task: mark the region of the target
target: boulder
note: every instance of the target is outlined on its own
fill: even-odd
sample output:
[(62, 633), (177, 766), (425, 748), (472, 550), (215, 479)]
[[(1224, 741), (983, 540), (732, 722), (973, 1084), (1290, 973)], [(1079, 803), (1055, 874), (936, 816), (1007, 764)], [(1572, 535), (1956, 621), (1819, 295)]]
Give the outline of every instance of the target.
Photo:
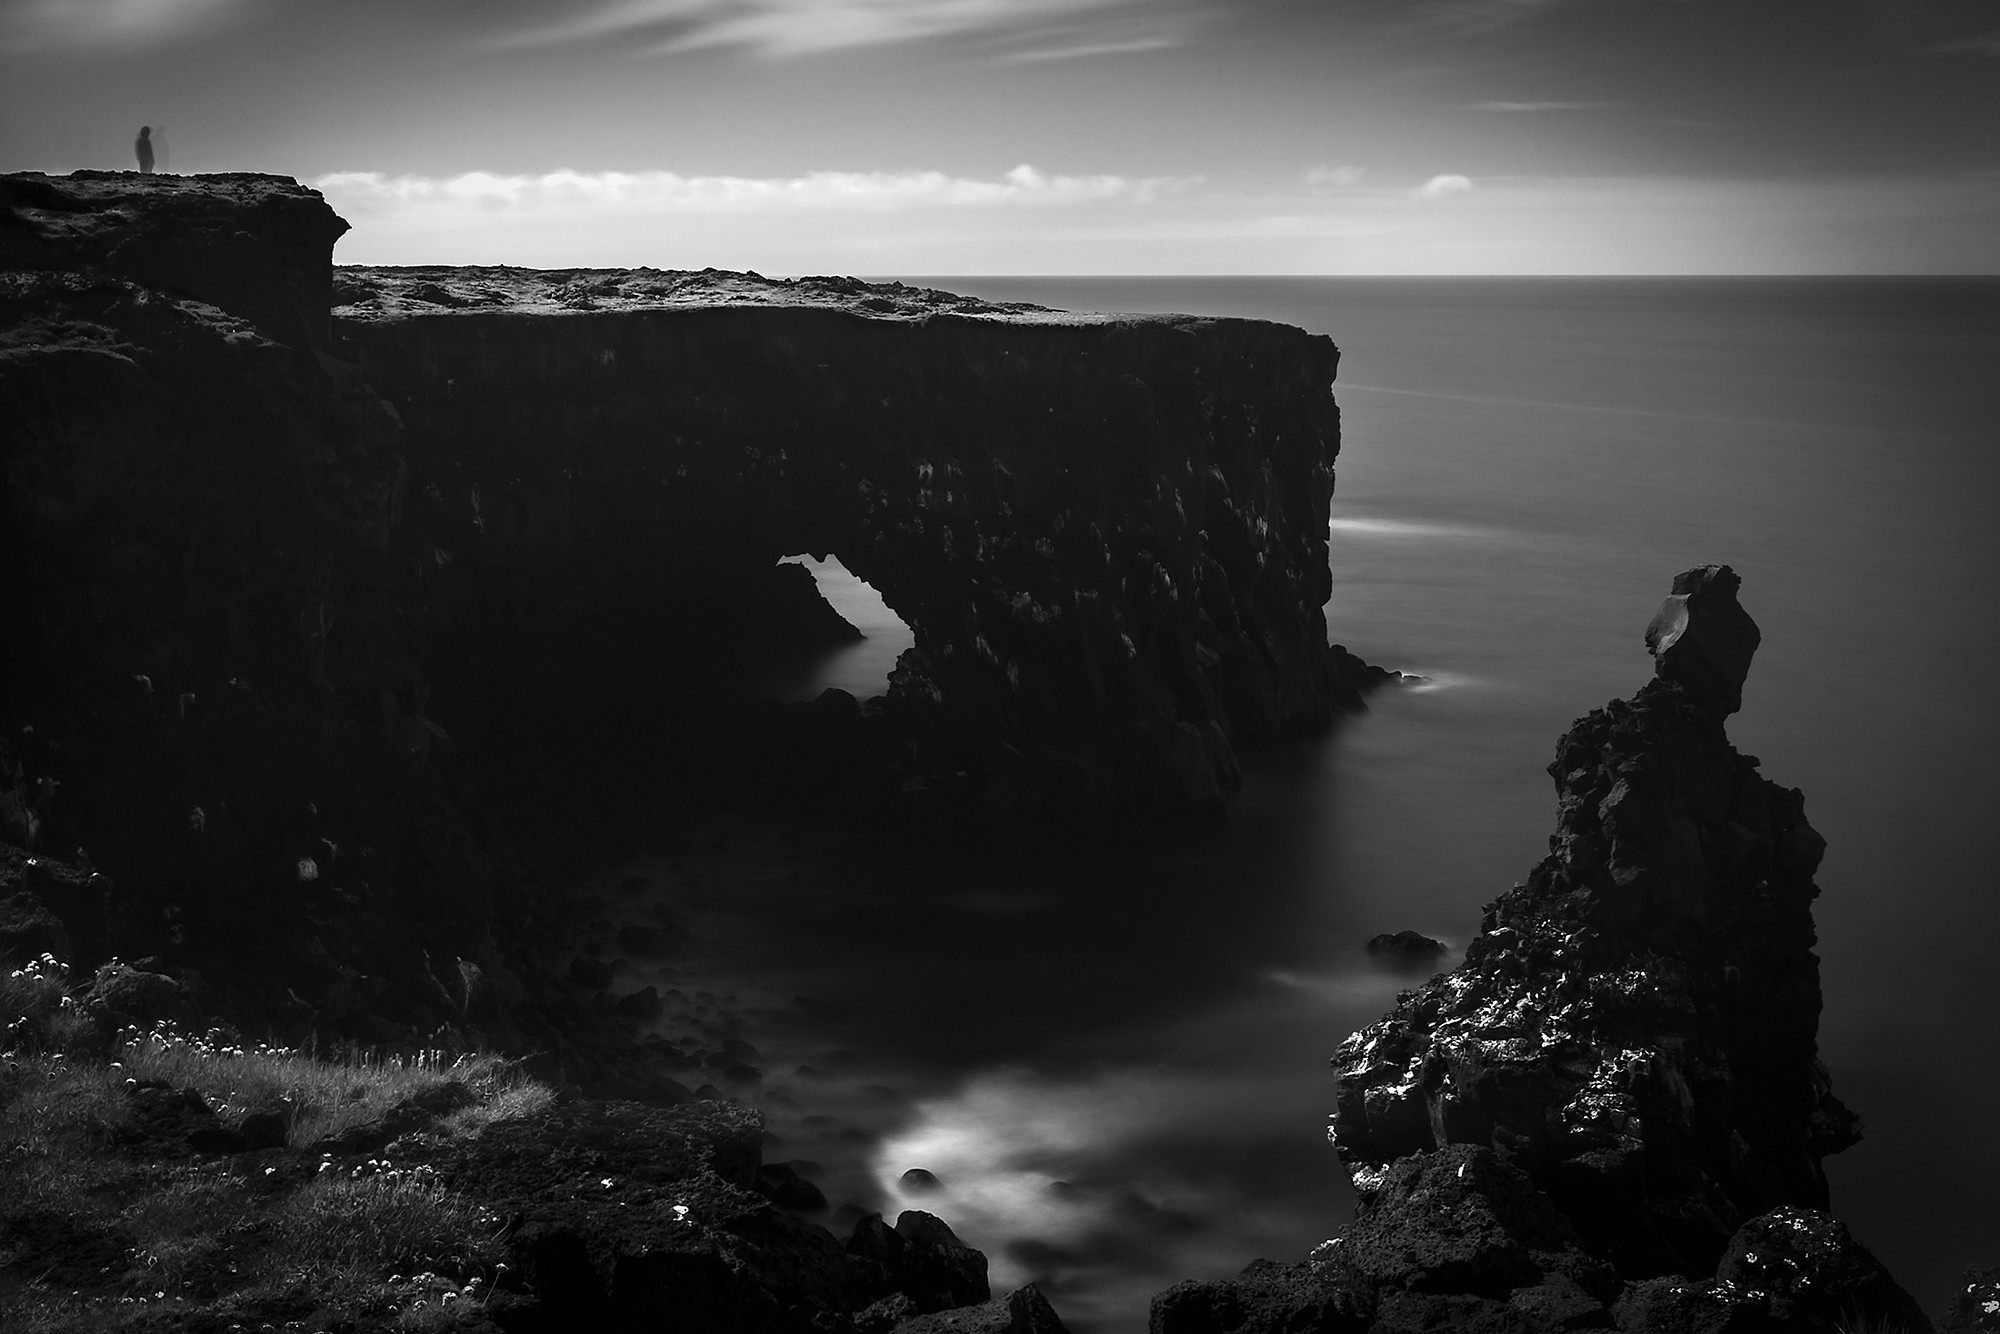
[(2000, 1334), (2000, 1266), (1970, 1266), (1964, 1272), (1960, 1282), (1952, 1294), (1939, 1327), (1943, 1334)]
[(1418, 963), (1428, 961), (1446, 952), (1449, 948), (1442, 942), (1408, 929), (1396, 932), (1378, 934), (1369, 940), (1366, 947), (1369, 954), (1401, 963)]
[(1901, 1287), (1868, 1249), (1854, 1240), (1843, 1223), (1822, 1211), (1786, 1206), (1749, 1220), (1738, 1230), (1716, 1272), (1717, 1280), (1769, 1294), (1773, 1318), (1803, 1325), (1849, 1323), (1902, 1331), (1906, 1334), (1930, 1334), (1931, 1322), (1911, 1295)]
[(1370, 1326), (1376, 1304), (1349, 1269), (1337, 1263), (1335, 1248), (1323, 1247), (1307, 1260), (1287, 1267), (1265, 1259), (1252, 1262), (1235, 1279), (1183, 1282), (1155, 1296), (1149, 1311), (1148, 1334), (1289, 1334), (1303, 1329), (1325, 1334), (1359, 1334)]
[(1047, 1299), (1034, 1284), (1028, 1284), (1005, 1295), (979, 1304), (935, 1313), (918, 1315), (893, 1326), (895, 1334), (1068, 1334), (1067, 1328)]
[(119, 1026), (136, 1025), (149, 1030), (163, 1021), (189, 1029), (200, 1024), (204, 1014), (188, 985), (173, 977), (114, 961), (99, 968), (90, 986), (82, 994), (83, 1005)]
[(923, 1211), (911, 1210), (899, 1214), (894, 1231), (903, 1244), (899, 1286), (925, 1313), (989, 1301), (991, 1296), (985, 1254), (965, 1245), (942, 1219)]
[(1674, 579), (1669, 596), (1645, 631), (1645, 645), (1655, 658), (1658, 678), (1676, 683), (1717, 713), (1727, 715), (1741, 708), (1741, 691), (1752, 658), (1761, 640), (1758, 628), (1736, 599), (1741, 580), (1728, 565), (1709, 565), (1686, 571)]

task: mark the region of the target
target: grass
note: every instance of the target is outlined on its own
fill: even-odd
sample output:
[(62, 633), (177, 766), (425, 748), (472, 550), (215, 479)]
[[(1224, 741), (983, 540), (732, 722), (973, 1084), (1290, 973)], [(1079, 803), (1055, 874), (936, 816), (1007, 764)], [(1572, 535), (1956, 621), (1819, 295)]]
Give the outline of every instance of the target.
[[(458, 1326), (482, 1304), (502, 1261), (501, 1219), (424, 1166), (406, 1167), (338, 1148), (336, 1137), (416, 1100), (441, 1109), (421, 1131), (429, 1140), (476, 1136), (492, 1123), (540, 1111), (554, 1096), (516, 1063), (491, 1054), (312, 1052), (239, 1040), (220, 1030), (186, 1036), (168, 1025), (107, 1035), (74, 996), (63, 964), (45, 956), (0, 975), (0, 1239), (0, 1328), (32, 1334), (68, 1331), (286, 1327), (442, 1330)], [(192, 1089), (224, 1128), (269, 1111), (282, 1116), (285, 1145), (260, 1152), (210, 1156), (190, 1152), (180, 1131), (149, 1125), (139, 1106), (148, 1087), (183, 1101)]]

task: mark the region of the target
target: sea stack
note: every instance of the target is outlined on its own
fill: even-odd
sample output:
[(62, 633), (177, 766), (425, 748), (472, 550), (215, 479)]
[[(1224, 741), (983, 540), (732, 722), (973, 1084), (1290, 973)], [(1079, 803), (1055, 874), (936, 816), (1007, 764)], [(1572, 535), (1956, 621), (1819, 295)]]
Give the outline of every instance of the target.
[[(1807, 821), (1802, 794), (1769, 781), (1724, 735), (1760, 634), (1735, 597), (1741, 580), (1725, 565), (1684, 572), (1645, 634), (1658, 674), (1635, 694), (1576, 721), (1550, 764), (1560, 803), (1550, 855), (1490, 906), (1461, 966), (1404, 995), (1390, 1015), (1345, 1040), (1333, 1059), (1337, 1109), (1329, 1135), (1362, 1201), (1354, 1223), (1299, 1266), (1254, 1268), (1232, 1284), (1184, 1284), (1155, 1300), (1155, 1330), (1278, 1329), (1307, 1314), (1322, 1329), (1831, 1329), (1836, 1318), (1910, 1331), (1930, 1329), (1919, 1307), (1831, 1215), (1823, 1159), (1859, 1140), (1859, 1121), (1833, 1094), (1815, 1042), (1821, 998), (1811, 905), (1824, 842)], [(1254, 1314), (1245, 1324), (1209, 1319), (1223, 1309)]]

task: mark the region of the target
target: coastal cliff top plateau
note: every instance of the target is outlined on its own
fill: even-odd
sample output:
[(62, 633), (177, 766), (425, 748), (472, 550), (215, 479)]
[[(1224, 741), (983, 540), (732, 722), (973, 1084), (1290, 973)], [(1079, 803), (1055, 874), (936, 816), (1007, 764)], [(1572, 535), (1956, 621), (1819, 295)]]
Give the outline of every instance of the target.
[(1077, 313), (1025, 303), (999, 302), (895, 282), (874, 283), (843, 276), (766, 277), (757, 273), (707, 269), (687, 271), (651, 269), (530, 269), (507, 266), (337, 266), (333, 294), (338, 319), (365, 322), (462, 312), (550, 315), (700, 310), (719, 307), (808, 308), (843, 311), (871, 318), (919, 320), (943, 314), (1020, 324), (1192, 323), (1196, 317)]

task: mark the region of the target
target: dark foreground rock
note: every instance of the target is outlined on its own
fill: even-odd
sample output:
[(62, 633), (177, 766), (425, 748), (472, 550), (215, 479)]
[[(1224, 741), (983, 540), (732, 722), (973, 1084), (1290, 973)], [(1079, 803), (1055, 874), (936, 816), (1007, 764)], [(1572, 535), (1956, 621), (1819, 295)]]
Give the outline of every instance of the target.
[(1823, 1159), (1859, 1138), (1859, 1122), (1833, 1095), (1815, 1046), (1820, 996), (1810, 905), (1824, 842), (1805, 819), (1802, 794), (1769, 782), (1724, 736), (1759, 636), (1726, 565), (1683, 573), (1646, 636), (1657, 679), (1573, 725), (1550, 768), (1561, 801), (1551, 855), (1491, 906), (1460, 967), (1401, 997), (1393, 1013), (1346, 1040), (1335, 1057), (1337, 1112), (1329, 1133), (1362, 1199), (1354, 1224), (1300, 1265), (1255, 1267), (1228, 1284), (1183, 1284), (1155, 1302), (1155, 1331), (1624, 1329), (1630, 1331), (1929, 1330), (1929, 1320), (1872, 1255), (1830, 1213)]
[(508, 1331), (700, 1329), (732, 1332), (988, 1330), (1020, 1334), (1058, 1334), (1063, 1325), (1033, 1289), (992, 1301), (983, 1254), (963, 1244), (944, 1221), (926, 1213), (905, 1212), (892, 1230), (874, 1215), (861, 1219), (848, 1242), (778, 1206), (760, 1188), (761, 1115), (733, 1104), (702, 1101), (669, 1108), (579, 1099), (489, 1126), (474, 1138), (436, 1142), (418, 1129), (383, 1147), (400, 1165), (426, 1165), (506, 1222), (506, 1244), (513, 1263), (497, 1286), (505, 1295), (497, 1322)]

